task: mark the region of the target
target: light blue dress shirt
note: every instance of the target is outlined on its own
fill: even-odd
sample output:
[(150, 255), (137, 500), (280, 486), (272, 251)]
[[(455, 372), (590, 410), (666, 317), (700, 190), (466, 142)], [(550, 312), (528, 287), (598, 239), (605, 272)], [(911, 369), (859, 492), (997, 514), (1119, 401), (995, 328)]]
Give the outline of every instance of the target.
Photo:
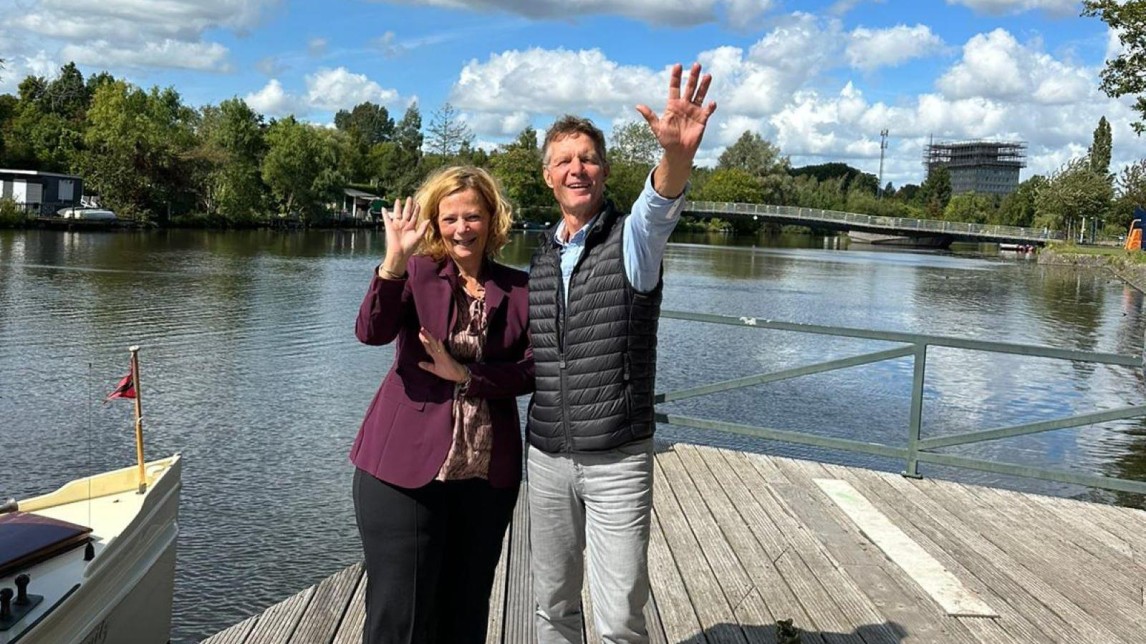
[[(626, 275), (635, 289), (640, 292), (651, 292), (659, 283), (661, 263), (668, 240), (679, 219), (685, 201), (683, 193), (675, 199), (668, 199), (658, 194), (653, 187), (650, 172), (643, 189), (624, 223), (626, 227), (623, 237), (623, 256)], [(566, 305), (568, 301), (570, 277), (584, 250), (587, 235), (600, 213), (583, 226), (569, 239), (565, 240), (565, 222), (561, 220), (555, 232), (554, 240), (561, 248), (561, 267)]]

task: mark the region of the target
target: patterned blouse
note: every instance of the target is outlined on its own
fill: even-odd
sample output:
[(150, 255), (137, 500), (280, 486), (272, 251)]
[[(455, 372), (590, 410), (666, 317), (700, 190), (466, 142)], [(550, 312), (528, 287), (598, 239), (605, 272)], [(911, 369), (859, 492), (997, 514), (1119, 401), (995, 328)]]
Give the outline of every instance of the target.
[[(437, 480), (457, 480), (471, 478), (488, 478), (492, 440), (492, 428), (488, 404), (485, 398), (466, 397), (464, 387), (459, 386), (455, 390), (453, 405), (453, 440), (447, 456), (437, 475)], [(487, 335), (487, 320), (483, 297), (472, 297), (460, 282), (454, 293), (454, 302), (458, 313), (456, 326), (451, 333), (448, 344), (450, 353), (459, 363), (466, 364), (480, 361), (482, 349)]]

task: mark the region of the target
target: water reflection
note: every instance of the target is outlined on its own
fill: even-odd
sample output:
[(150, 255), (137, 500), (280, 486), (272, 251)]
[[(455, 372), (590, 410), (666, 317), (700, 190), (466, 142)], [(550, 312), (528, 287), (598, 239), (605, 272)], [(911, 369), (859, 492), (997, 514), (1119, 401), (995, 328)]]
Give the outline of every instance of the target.
[[(141, 343), (149, 455), (182, 452), (186, 459), (173, 642), (195, 641), (311, 584), (360, 557), (349, 494), (350, 468), (346, 455), (368, 400), (392, 360), (391, 349), (360, 346), (352, 337), (355, 311), (383, 249), (383, 237), (372, 230), (307, 233), (176, 231), (119, 234), (0, 231), (0, 496), (23, 496), (44, 491), (77, 476), (124, 465), (134, 460), (130, 405), (98, 403), (126, 366), (126, 346)], [(1062, 271), (975, 253), (900, 253), (863, 249), (835, 250), (832, 238), (792, 235), (733, 241), (717, 234), (675, 236), (665, 261), (665, 308), (819, 324), (960, 336), (1121, 353), (1142, 351), (1142, 294), (1096, 272)], [(928, 362), (924, 431), (931, 436), (1139, 403), (1144, 390), (1140, 371), (936, 349)], [(905, 442), (912, 362), (902, 359), (674, 403), (664, 411), (896, 445)], [(664, 391), (889, 348), (885, 343), (664, 320), (657, 388)], [(1146, 422), (1124, 421), (1099, 427), (959, 448), (955, 453), (1033, 463), (1055, 463), (1131, 478), (1146, 478)], [(661, 428), (664, 437), (898, 469), (903, 464), (722, 435)], [(506, 263), (526, 267), (538, 235), (514, 234), (503, 253)], [(1078, 495), (1077, 489), (1051, 486), (1048, 491)], [(1135, 504), (1136, 496), (1102, 495)]]

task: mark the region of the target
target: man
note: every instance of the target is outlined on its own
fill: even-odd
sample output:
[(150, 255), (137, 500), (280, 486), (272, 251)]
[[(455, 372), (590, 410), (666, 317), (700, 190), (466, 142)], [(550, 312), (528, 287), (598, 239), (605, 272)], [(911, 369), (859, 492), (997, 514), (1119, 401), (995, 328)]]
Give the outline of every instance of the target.
[(583, 553), (588, 548), (589, 589), (597, 631), (604, 642), (642, 643), (649, 641), (643, 611), (649, 592), (647, 557), (652, 504), (656, 335), (662, 294), (661, 263), (668, 237), (678, 221), (692, 163), (716, 103), (703, 104), (712, 78), (693, 64), (683, 94), (681, 65), (673, 66), (665, 111), (659, 117), (643, 104), (636, 108), (648, 123), (664, 153), (629, 215), (620, 214), (603, 196), (609, 171), (603, 133), (586, 119), (564, 116), (546, 132), (543, 176), (561, 208), (561, 220), (537, 250), (531, 263), (529, 313), (536, 370), (536, 391), (530, 403), (527, 424), (533, 586), (537, 602), (536, 620), (539, 643), (581, 642)]

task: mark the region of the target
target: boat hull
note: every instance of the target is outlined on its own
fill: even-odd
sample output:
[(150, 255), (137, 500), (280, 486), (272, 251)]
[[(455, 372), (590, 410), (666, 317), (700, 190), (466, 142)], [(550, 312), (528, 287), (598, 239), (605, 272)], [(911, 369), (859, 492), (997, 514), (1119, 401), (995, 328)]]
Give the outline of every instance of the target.
[[(44, 602), (25, 618), (29, 622), (0, 633), (0, 644), (162, 644), (169, 641), (174, 587), (181, 469), (179, 456), (149, 464), (159, 474), (150, 477), (146, 494), (136, 494), (132, 468), (91, 477), (97, 496), (89, 501), (72, 498), (87, 485), (72, 483), (55, 493), (21, 503), (21, 510), (57, 519), (77, 522), (90, 512), (95, 558), (84, 562), (84, 547), (75, 548), (23, 571), (31, 576), (30, 593), (44, 595)], [(12, 576), (0, 579), (0, 587), (12, 587)]]

